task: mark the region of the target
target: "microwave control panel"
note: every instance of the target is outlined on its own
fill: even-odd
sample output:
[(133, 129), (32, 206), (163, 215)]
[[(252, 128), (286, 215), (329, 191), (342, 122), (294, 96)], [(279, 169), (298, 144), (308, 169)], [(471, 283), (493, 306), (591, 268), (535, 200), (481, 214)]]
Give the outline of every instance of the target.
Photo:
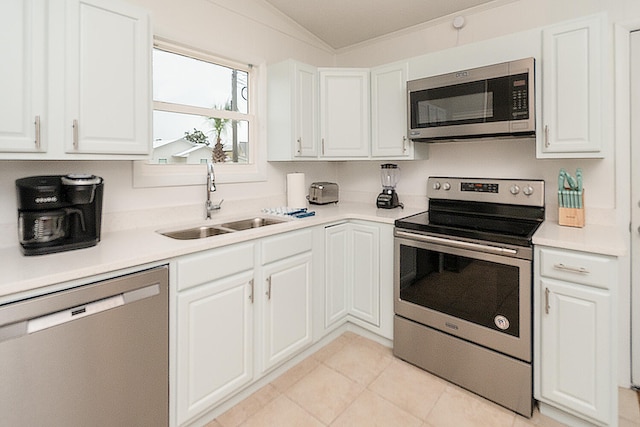
[(512, 106), (511, 110), (512, 114), (512, 119), (528, 119), (529, 114), (528, 85), (528, 77), (526, 73), (510, 77), (511, 96)]

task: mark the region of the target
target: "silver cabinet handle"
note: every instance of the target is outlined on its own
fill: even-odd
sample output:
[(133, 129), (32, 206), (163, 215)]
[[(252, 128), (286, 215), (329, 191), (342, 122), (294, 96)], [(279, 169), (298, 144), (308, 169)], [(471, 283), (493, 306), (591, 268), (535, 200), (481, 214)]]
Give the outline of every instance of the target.
[(549, 126), (547, 125), (545, 125), (544, 132), (544, 137), (545, 141), (544, 144), (547, 149), (550, 145), (549, 136)]
[(298, 138), (297, 141), (297, 153), (300, 154), (301, 154), (301, 138)]
[(34, 121), (35, 129), (35, 141), (36, 149), (40, 151), (41, 145), (41, 129), (40, 116), (38, 115), (36, 116), (35, 117), (35, 123)]
[(250, 288), (250, 292), (249, 299), (252, 304), (254, 303), (254, 281), (252, 278), (249, 282)]
[(266, 294), (268, 300), (272, 299), (271, 298), (271, 277), (270, 275), (267, 279), (267, 290), (265, 294)]
[(321, 145), (322, 155), (326, 154), (325, 153), (325, 141), (323, 137), (321, 141)]
[(549, 296), (550, 292), (548, 288), (545, 288), (545, 314), (549, 314), (550, 307), (549, 300)]
[(403, 136), (402, 139), (403, 153), (406, 153), (407, 149), (407, 137), (405, 136)]
[(586, 274), (590, 274), (590, 273), (587, 269), (583, 267), (579, 267), (569, 266), (562, 263), (559, 263), (552, 266), (556, 269), (575, 273)]
[(73, 128), (73, 145), (74, 149), (78, 149), (79, 140), (78, 133), (78, 120), (74, 118), (72, 126)]

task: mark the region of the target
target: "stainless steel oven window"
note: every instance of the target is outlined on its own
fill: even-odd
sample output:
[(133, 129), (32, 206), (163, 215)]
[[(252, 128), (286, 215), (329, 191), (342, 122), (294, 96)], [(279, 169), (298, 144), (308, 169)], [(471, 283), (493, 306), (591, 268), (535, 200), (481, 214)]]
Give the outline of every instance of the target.
[(527, 361), (531, 360), (531, 261), (517, 258), (423, 242), (396, 236), (394, 297), (396, 314), (428, 326)]
[(412, 264), (405, 263), (406, 271), (401, 271), (400, 299), (480, 325), (510, 335), (519, 336), (519, 271), (518, 267), (447, 253), (410, 246), (400, 245), (401, 257), (415, 260)]

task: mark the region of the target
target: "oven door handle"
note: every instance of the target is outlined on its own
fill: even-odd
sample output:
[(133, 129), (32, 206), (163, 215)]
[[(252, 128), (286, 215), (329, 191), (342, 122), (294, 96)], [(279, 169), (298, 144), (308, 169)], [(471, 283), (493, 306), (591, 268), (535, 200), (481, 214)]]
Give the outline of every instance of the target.
[(516, 255), (518, 251), (514, 249), (487, 245), (438, 237), (411, 233), (396, 230), (396, 236), (427, 242), (428, 243), (441, 244), (452, 247), (464, 249), (478, 250), (484, 252), (502, 255), (508, 254), (509, 255)]

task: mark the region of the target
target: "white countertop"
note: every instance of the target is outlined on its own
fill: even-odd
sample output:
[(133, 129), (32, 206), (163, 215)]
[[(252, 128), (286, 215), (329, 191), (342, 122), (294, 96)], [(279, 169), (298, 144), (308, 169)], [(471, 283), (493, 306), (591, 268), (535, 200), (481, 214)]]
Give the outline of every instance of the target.
[(337, 205), (314, 205), (308, 209), (316, 212), (315, 216), (299, 219), (288, 219), (283, 223), (249, 230), (193, 240), (177, 240), (155, 233), (159, 229), (175, 229), (190, 225), (215, 224), (234, 219), (240, 219), (265, 215), (259, 211), (253, 211), (216, 213), (213, 219), (183, 224), (169, 224), (164, 227), (139, 228), (103, 233), (100, 241), (95, 247), (39, 256), (23, 256), (17, 243), (14, 247), (0, 248), (2, 271), (0, 278), (0, 304), (56, 289), (48, 289), (53, 285), (82, 279), (107, 273), (169, 260), (182, 255), (303, 228), (337, 221), (358, 219), (393, 224), (396, 219), (419, 212), (424, 209), (377, 209), (373, 204), (341, 203)]
[[(39, 256), (23, 256), (18, 245), (0, 248), (2, 271), (0, 278), (0, 304), (54, 290), (58, 284), (63, 288), (73, 281), (80, 283), (83, 279), (156, 263), (162, 263), (179, 256), (298, 229), (344, 220), (362, 220), (393, 224), (395, 220), (425, 210), (418, 208), (392, 209), (378, 209), (370, 203), (341, 203), (337, 205), (311, 206), (310, 210), (316, 211), (316, 216), (300, 219), (287, 219), (285, 223), (195, 240), (177, 240), (158, 234), (155, 230), (185, 228), (186, 226), (221, 223), (233, 219), (240, 219), (263, 215), (259, 210), (243, 211), (232, 211), (215, 214), (212, 220), (132, 229), (103, 233), (100, 241), (95, 247)], [(534, 244), (596, 253), (614, 256), (626, 255), (626, 248), (620, 229), (611, 226), (587, 225), (583, 228), (564, 227), (546, 220), (533, 237)]]
[(534, 245), (541, 245), (613, 256), (624, 256), (627, 252), (622, 230), (614, 226), (587, 224), (582, 228), (564, 226), (560, 226), (557, 222), (545, 221), (536, 232), (533, 237), (533, 241)]

